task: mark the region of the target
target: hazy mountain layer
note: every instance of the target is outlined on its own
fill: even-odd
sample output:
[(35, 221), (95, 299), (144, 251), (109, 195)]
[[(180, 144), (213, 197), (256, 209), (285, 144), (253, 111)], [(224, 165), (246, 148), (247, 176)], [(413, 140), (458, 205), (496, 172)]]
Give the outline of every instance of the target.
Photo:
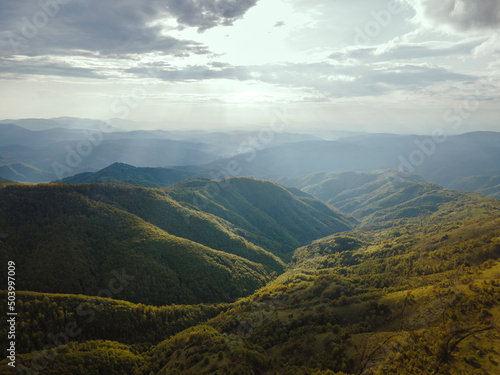
[(5, 179), (0, 177), (0, 183), (13, 183), (13, 181)]
[(129, 165), (121, 163), (115, 163), (97, 172), (93, 173), (88, 172), (65, 178), (60, 181), (64, 183), (103, 183), (119, 185), (126, 184), (147, 187), (165, 187), (189, 178), (198, 177), (192, 173), (166, 168), (139, 168)]
[[(196, 173), (204, 168), (216, 171), (225, 171), (229, 162), (237, 165), (239, 174), (277, 181), (286, 186), (294, 186), (304, 177), (320, 173), (380, 170), (400, 168), (422, 176), (426, 179), (449, 188), (455, 188), (461, 178), (480, 175), (500, 176), (500, 133), (490, 132), (478, 132), (454, 136), (442, 137), (384, 134), (370, 134), (330, 141), (299, 142), (258, 150), (226, 160), (218, 161), (202, 167), (193, 167), (185, 169)], [(479, 191), (480, 186), (473, 185), (469, 187)]]

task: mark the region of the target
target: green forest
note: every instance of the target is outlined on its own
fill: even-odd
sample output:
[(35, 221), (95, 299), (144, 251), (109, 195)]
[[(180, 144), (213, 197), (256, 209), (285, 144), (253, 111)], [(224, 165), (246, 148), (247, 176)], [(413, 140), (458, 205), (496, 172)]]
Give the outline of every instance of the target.
[[(218, 181), (203, 179), (190, 180), (160, 189), (122, 184), (0, 184), (0, 232), (1, 262), (15, 261), (18, 266), (16, 346), (17, 369), (9, 367), (5, 358), (0, 364), (3, 374), (181, 374), (288, 375), (477, 374), (499, 374), (500, 366), (500, 201), (480, 194), (451, 191), (411, 175), (389, 176), (375, 173), (335, 176), (301, 181), (301, 190), (251, 178), (235, 178)], [(0, 313), (7, 315), (7, 290), (0, 293)], [(7, 327), (2, 324), (0, 336), (7, 337)], [(205, 187), (219, 186), (217, 195)]]

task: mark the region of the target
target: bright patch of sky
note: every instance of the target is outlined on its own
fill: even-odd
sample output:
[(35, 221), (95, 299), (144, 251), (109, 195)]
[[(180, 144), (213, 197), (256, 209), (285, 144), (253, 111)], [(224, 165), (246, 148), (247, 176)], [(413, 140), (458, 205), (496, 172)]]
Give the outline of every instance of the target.
[(166, 129), (180, 123), (185, 128), (230, 128), (264, 126), (273, 108), (284, 108), (294, 115), (293, 125), (297, 130), (318, 129), (428, 133), (437, 127), (451, 129), (450, 113), (461, 118), (462, 130), (499, 130), (497, 120), (500, 116), (500, 0), (359, 0), (355, 1), (257, 0), (63, 0), (0, 2), (0, 118), (52, 117), (67, 116), (108, 119), (117, 117), (142, 122), (155, 122)]

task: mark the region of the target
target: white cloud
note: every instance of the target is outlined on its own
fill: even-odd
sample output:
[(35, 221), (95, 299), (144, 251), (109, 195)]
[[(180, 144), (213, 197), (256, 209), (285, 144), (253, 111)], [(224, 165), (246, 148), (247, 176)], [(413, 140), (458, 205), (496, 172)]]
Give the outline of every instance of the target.
[(480, 45), (475, 48), (472, 52), (473, 52), (474, 56), (478, 57), (485, 56), (491, 56), (495, 54), (499, 54), (500, 52), (500, 34), (496, 31), (490, 38)]

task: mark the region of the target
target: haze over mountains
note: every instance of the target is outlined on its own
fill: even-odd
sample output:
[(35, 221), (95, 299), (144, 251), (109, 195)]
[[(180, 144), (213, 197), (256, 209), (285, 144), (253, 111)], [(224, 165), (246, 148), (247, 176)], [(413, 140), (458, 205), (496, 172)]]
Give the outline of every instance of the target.
[(385, 134), (367, 134), (345, 137), (331, 142), (308, 134), (273, 133), (263, 136), (263, 132), (171, 132), (159, 130), (141, 131), (123, 131), (101, 121), (84, 119), (60, 118), (49, 120), (5, 120), (0, 123), (0, 177), (21, 182), (47, 182), (84, 174), (66, 181), (91, 182), (106, 179), (127, 179), (126, 176), (114, 176), (112, 171), (105, 169), (116, 162), (144, 168), (169, 168), (170, 171), (149, 171), (164, 176), (150, 179), (151, 186), (166, 186), (186, 178), (199, 177), (219, 178), (240, 175), (276, 181), (287, 186), (299, 186), (301, 179), (319, 173), (380, 170), (401, 168), (448, 188), (475, 191), (494, 196), (500, 195), (500, 167), (497, 162), (500, 155), (500, 132), (479, 132), (445, 137)]
[[(125, 131), (98, 120), (66, 118), (47, 120), (28, 119), (24, 120), (4, 120), (0, 122), (0, 176), (23, 182), (48, 182), (82, 172), (94, 172), (106, 167), (115, 162), (120, 162), (139, 167), (161, 167), (203, 164), (235, 155), (253, 148), (253, 139), (257, 139), (258, 132), (244, 132), (216, 133), (185, 131), (171, 132), (160, 130), (144, 130)], [(273, 138), (272, 143), (277, 144), (318, 139), (314, 136), (286, 133), (282, 133)]]

